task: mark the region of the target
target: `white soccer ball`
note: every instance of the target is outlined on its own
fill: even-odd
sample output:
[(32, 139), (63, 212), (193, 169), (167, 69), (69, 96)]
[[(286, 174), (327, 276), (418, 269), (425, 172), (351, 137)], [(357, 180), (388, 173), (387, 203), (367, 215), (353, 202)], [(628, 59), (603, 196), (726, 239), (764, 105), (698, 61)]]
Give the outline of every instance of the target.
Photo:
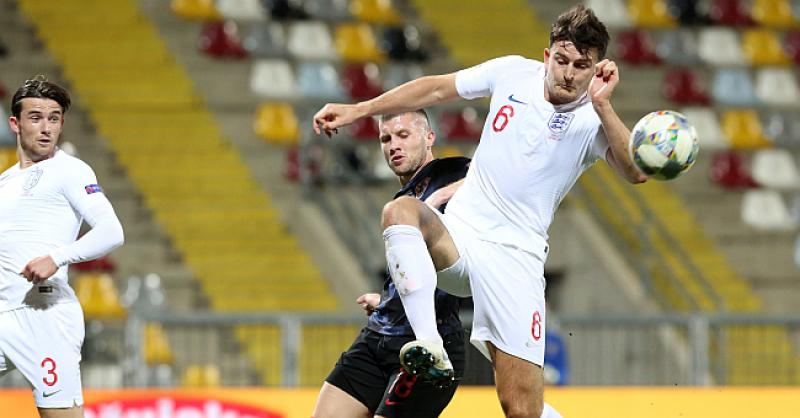
[(631, 133), (629, 147), (630, 154), (637, 167), (651, 178), (658, 180), (672, 180), (688, 170), (695, 163), (699, 148), (699, 144), (696, 129), (687, 120), (685, 116), (677, 112), (668, 110), (650, 112), (642, 118), (635, 126)]

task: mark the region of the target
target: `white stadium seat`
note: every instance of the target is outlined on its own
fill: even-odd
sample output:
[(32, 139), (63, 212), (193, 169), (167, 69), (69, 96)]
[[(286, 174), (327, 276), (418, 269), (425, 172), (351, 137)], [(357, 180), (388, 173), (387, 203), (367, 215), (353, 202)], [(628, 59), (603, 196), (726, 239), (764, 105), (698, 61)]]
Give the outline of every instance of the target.
[(755, 153), (752, 162), (752, 174), (755, 181), (763, 186), (771, 188), (787, 190), (795, 190), (800, 188), (800, 175), (796, 164), (792, 155), (788, 150), (782, 149), (764, 149)]
[(793, 229), (796, 225), (795, 221), (791, 216), (788, 209), (779, 192), (773, 190), (761, 189), (747, 191), (744, 195), (742, 203), (741, 214), (744, 223), (756, 229), (772, 231), (784, 231)]
[(318, 21), (312, 21), (310, 22), (299, 22), (295, 23), (289, 28), (288, 35), (288, 49), (290, 54), (297, 58), (304, 59), (332, 59), (336, 58), (335, 50), (330, 32), (327, 25)]
[(793, 73), (790, 69), (782, 68), (765, 68), (756, 72), (755, 79), (755, 87), (758, 98), (766, 105), (785, 106), (796, 106), (800, 105), (800, 92)]
[(730, 144), (725, 135), (721, 129), (716, 113), (711, 108), (705, 107), (688, 107), (680, 110), (695, 127), (697, 131), (699, 142), (702, 150), (722, 150), (730, 148)]
[(293, 98), (297, 93), (295, 79), (291, 67), (287, 61), (278, 59), (272, 59), (268, 60), (261, 60), (254, 63), (251, 75), (250, 85), (253, 92), (258, 95), (270, 98), (280, 98), (284, 99)]
[(586, 6), (592, 9), (600, 20), (610, 28), (626, 28), (632, 26), (631, 20), (628, 14), (625, 0), (586, 0)]
[(216, 7), (225, 19), (229, 19), (243, 21), (261, 21), (266, 20), (267, 14), (260, 0), (216, 0)]
[(705, 62), (714, 66), (744, 65), (745, 63), (740, 41), (734, 29), (714, 27), (701, 30), (698, 37), (698, 56)]

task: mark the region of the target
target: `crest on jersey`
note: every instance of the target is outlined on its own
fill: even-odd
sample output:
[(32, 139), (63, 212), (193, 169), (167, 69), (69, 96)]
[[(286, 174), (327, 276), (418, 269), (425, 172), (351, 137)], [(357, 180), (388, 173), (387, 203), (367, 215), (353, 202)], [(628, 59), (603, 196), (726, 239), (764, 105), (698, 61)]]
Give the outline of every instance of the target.
[(87, 194), (91, 194), (95, 193), (102, 192), (102, 191), (101, 187), (97, 184), (91, 184), (84, 187)]
[(38, 183), (44, 171), (39, 167), (34, 167), (28, 174), (23, 187), (24, 191), (28, 191), (34, 188)]
[(568, 130), (570, 124), (574, 117), (574, 113), (561, 113), (555, 112), (551, 117), (548, 123), (548, 127), (552, 133), (558, 135), (562, 134)]

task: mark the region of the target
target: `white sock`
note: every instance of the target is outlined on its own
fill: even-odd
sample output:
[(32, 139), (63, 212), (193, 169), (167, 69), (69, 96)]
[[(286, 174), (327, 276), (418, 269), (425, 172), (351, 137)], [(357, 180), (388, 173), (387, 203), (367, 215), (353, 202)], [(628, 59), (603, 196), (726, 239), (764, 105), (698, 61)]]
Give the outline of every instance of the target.
[(417, 339), (442, 343), (442, 339), (438, 332), (435, 313), (434, 295), (436, 287), (436, 271), (422, 234), (418, 228), (407, 225), (393, 225), (386, 228), (383, 233), (386, 249), (386, 256), (390, 274), (401, 298), (408, 319)]
[(541, 418), (562, 418), (562, 415), (556, 411), (553, 407), (545, 402)]

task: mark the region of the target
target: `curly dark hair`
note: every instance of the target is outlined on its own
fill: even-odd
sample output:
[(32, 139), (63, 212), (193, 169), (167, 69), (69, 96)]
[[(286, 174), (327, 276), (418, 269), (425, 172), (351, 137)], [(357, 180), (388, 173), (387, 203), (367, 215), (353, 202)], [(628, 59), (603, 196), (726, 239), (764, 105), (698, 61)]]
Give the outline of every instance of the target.
[(581, 54), (585, 54), (591, 49), (597, 49), (598, 60), (602, 60), (605, 56), (610, 38), (605, 25), (600, 21), (592, 10), (582, 5), (578, 5), (560, 14), (551, 27), (550, 36), (550, 46), (559, 41), (568, 41), (572, 42)]
[(22, 100), (25, 98), (44, 98), (56, 101), (61, 106), (63, 114), (67, 111), (71, 104), (70, 94), (62, 87), (55, 83), (48, 81), (44, 75), (36, 75), (32, 79), (26, 80), (13, 96), (11, 102), (11, 109), (13, 116), (19, 118), (22, 110)]

